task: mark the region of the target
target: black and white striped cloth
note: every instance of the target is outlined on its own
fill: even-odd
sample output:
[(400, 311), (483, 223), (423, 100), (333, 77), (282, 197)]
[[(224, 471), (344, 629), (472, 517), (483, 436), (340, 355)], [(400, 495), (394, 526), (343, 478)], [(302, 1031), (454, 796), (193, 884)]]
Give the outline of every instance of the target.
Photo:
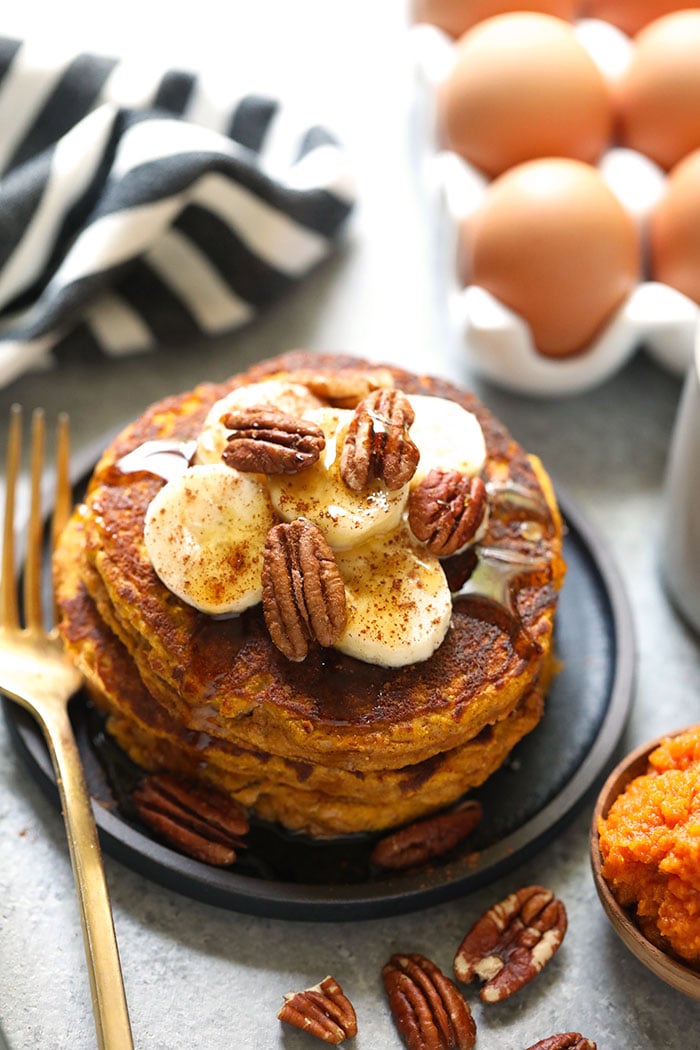
[(326, 128), (304, 125), (281, 99), (251, 94), (228, 98), (201, 73), (156, 69), (91, 54), (56, 55), (50, 41), (17, 41), (0, 37), (0, 385), (64, 352), (123, 354), (220, 334), (247, 322), (287, 290), (330, 251), (352, 208), (354, 193), (347, 153)]

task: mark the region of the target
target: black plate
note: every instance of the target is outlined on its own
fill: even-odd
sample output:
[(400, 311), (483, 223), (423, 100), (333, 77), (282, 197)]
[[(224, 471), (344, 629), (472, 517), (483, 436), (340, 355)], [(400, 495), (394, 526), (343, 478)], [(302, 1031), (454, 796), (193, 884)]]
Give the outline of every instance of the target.
[[(94, 714), (83, 696), (74, 698), (72, 714), (95, 806), (102, 847), (132, 869), (169, 888), (211, 904), (251, 914), (302, 920), (343, 920), (377, 917), (411, 911), (468, 893), (515, 867), (554, 836), (609, 764), (625, 724), (633, 693), (635, 650), (631, 616), (621, 579), (606, 549), (569, 498), (559, 496), (568, 531), (564, 542), (568, 569), (557, 618), (556, 645), (563, 667), (550, 690), (542, 722), (515, 748), (508, 762), (478, 791), (470, 794), (483, 802), (484, 819), (462, 854), (449, 857), (444, 862), (390, 878), (372, 871), (367, 862), (371, 839), (357, 835), (330, 845), (318, 845), (297, 836), (280, 835), (267, 826), (254, 827), (243, 868), (215, 869), (183, 856), (156, 841), (116, 807), (104, 766), (105, 751), (94, 750)], [(36, 780), (56, 805), (59, 800), (50, 760), (37, 725), (23, 709), (3, 698), (10, 735)]]

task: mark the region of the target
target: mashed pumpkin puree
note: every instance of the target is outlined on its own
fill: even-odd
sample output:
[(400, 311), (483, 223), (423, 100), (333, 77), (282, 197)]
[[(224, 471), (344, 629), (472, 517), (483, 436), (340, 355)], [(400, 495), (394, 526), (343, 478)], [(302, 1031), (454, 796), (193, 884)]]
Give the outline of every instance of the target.
[(624, 906), (636, 905), (638, 923), (648, 938), (700, 968), (700, 729), (699, 725), (675, 737), (666, 738), (650, 755), (647, 773), (632, 780), (612, 805), (606, 818), (599, 820), (600, 847), (603, 860), (603, 875), (619, 903)]

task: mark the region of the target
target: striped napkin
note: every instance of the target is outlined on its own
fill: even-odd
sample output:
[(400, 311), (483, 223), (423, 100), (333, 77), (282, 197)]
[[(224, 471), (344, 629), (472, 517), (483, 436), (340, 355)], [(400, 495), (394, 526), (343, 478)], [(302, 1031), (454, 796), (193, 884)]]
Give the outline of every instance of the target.
[(288, 290), (331, 250), (353, 206), (353, 185), (346, 153), (327, 128), (303, 123), (282, 99), (253, 94), (230, 96), (200, 74), (175, 69), (157, 70), (93, 54), (57, 54), (49, 41), (22, 42), (0, 37), (0, 386), (64, 353), (120, 355), (222, 334), (244, 324)]

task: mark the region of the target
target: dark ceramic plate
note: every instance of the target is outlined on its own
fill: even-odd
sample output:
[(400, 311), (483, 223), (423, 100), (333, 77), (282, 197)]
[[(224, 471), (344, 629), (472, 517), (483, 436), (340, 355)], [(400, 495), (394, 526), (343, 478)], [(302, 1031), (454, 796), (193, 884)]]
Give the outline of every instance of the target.
[[(469, 893), (513, 868), (552, 838), (598, 779), (607, 770), (626, 720), (633, 692), (634, 641), (631, 617), (621, 580), (603, 544), (570, 501), (559, 496), (568, 531), (564, 545), (568, 569), (557, 620), (556, 647), (563, 666), (548, 696), (545, 715), (537, 728), (515, 748), (508, 762), (476, 793), (485, 811), (483, 821), (462, 851), (421, 869), (389, 877), (373, 870), (368, 859), (373, 840), (366, 836), (354, 836), (322, 845), (260, 825), (252, 827), (248, 849), (234, 868), (216, 869), (178, 854), (155, 840), (117, 804), (120, 778), (128, 783), (129, 766), (101, 738), (94, 711), (82, 695), (74, 699), (72, 713), (95, 807), (102, 848), (132, 869), (169, 888), (208, 903), (251, 914), (302, 920), (342, 920), (370, 918), (410, 911)], [(36, 780), (55, 804), (59, 802), (51, 764), (39, 730), (24, 710), (4, 699), (5, 711), (12, 738)]]

